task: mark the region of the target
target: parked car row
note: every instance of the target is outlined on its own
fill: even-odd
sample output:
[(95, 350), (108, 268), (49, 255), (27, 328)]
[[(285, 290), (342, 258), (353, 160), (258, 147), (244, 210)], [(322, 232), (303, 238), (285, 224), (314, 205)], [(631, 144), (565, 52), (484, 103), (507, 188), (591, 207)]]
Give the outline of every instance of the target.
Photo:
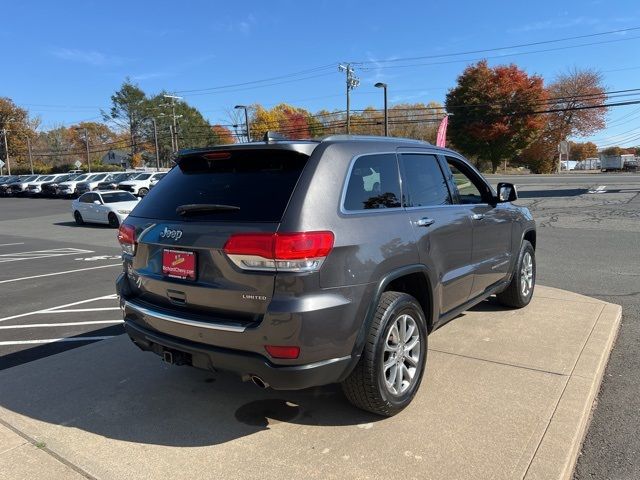
[(124, 190), (140, 197), (145, 196), (153, 186), (167, 173), (165, 172), (131, 171), (133, 172), (108, 172), (76, 173), (41, 175), (0, 176), (0, 196), (36, 196), (70, 198), (77, 197), (87, 192), (99, 190)]

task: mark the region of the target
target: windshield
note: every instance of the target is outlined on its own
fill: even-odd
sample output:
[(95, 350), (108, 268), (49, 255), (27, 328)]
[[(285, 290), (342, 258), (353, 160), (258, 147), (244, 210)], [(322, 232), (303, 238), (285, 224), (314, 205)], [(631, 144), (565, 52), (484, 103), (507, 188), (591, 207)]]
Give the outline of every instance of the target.
[(137, 201), (137, 197), (132, 194), (128, 192), (115, 192), (111, 193), (103, 193), (102, 198), (104, 203), (113, 203), (120, 202)]
[(85, 180), (90, 176), (87, 174), (82, 174), (84, 175), (80, 175), (80, 176), (73, 179), (75, 181), (81, 181)]
[(151, 174), (140, 174), (133, 179), (138, 180), (145, 180), (150, 178), (151, 176)]
[(118, 174), (111, 179), (112, 182), (120, 182), (131, 178), (132, 176), (132, 174), (124, 173), (120, 173), (122, 174)]

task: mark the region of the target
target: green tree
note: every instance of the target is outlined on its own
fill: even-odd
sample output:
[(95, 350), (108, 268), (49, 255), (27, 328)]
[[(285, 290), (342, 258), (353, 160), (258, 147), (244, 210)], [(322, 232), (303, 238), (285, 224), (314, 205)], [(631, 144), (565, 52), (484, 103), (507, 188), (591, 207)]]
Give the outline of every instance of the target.
[(539, 115), (529, 114), (546, 101), (547, 95), (543, 87), (542, 77), (529, 76), (515, 65), (491, 67), (484, 60), (477, 64), (467, 67), (458, 78), (458, 84), (446, 94), (446, 110), (453, 114), (449, 121), (448, 133), (451, 140), (465, 154), (490, 161), (494, 172), (502, 160), (512, 159), (533, 142), (544, 124), (544, 119)]
[(129, 132), (131, 153), (133, 155), (138, 152), (141, 139), (141, 133), (144, 126), (144, 120), (147, 114), (146, 108), (148, 100), (145, 93), (141, 90), (137, 84), (132, 83), (130, 79), (126, 78), (120, 89), (111, 96), (111, 107), (108, 112), (102, 111), (103, 119), (116, 125), (116, 129)]

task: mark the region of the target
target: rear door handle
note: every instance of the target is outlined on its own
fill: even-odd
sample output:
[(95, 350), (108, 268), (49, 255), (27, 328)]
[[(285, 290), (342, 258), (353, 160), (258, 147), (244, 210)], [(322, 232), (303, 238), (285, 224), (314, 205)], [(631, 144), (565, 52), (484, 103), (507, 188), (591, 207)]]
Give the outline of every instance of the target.
[(425, 217), (420, 219), (415, 222), (416, 226), (423, 227), (427, 227), (433, 224), (436, 221), (434, 219), (428, 218)]
[(483, 214), (479, 214), (475, 213), (477, 214), (472, 214), (471, 217), (474, 220), (481, 220), (485, 218), (485, 215)]

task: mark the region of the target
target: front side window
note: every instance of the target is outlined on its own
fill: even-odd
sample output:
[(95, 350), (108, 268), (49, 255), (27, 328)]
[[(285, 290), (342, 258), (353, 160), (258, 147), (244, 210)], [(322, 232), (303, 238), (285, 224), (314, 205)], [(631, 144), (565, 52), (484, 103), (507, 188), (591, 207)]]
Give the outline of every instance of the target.
[(425, 154), (407, 153), (401, 155), (402, 163), (405, 177), (403, 181), (404, 189), (404, 203), (406, 207), (424, 207), (429, 206), (450, 205), (452, 201), (445, 177), (438, 163), (436, 156)]
[(490, 193), (485, 185), (466, 169), (463, 163), (456, 159), (451, 157), (445, 157), (453, 176), (453, 181), (458, 191), (458, 195), (459, 203), (464, 204), (475, 204), (488, 203), (487, 197)]
[(383, 154), (365, 155), (358, 158), (353, 165), (345, 194), (344, 205), (345, 210), (352, 211), (375, 209), (396, 208), (400, 207), (400, 187), (396, 157), (394, 153)]

